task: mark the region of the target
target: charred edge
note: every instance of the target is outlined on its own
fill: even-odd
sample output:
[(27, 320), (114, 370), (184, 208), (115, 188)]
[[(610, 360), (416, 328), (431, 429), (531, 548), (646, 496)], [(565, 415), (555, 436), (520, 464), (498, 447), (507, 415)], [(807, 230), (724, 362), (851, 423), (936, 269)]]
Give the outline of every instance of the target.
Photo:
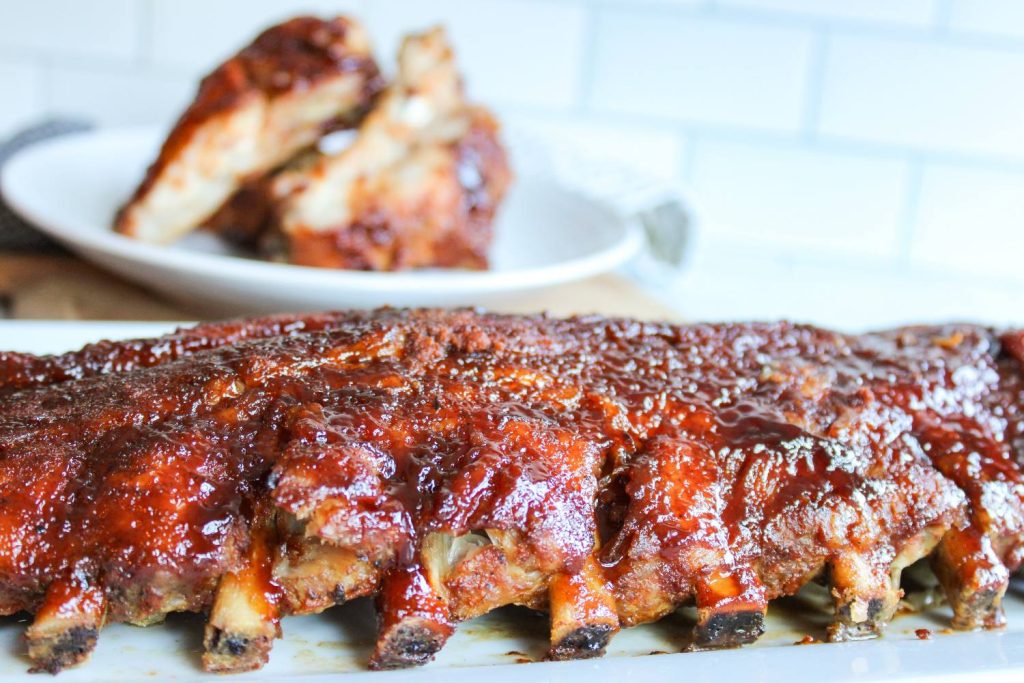
[(952, 627), (959, 630), (974, 630), (982, 628), (988, 629), (999, 628), (1005, 626), (1005, 616), (1001, 605), (1003, 591), (993, 588), (988, 588), (976, 591), (954, 605), (954, 616), (951, 623)]
[(836, 613), (836, 621), (829, 628), (829, 639), (833, 642), (839, 642), (868, 639), (878, 636), (882, 631), (885, 625), (885, 621), (878, 618), (882, 616), (885, 605), (883, 598), (872, 598), (867, 601), (866, 614), (866, 619), (862, 621), (855, 621), (853, 614), (853, 603), (846, 603), (839, 606)]
[(216, 627), (209, 626), (204, 641), (205, 651), (203, 659), (204, 670), (215, 672), (238, 672), (258, 669), (267, 662), (272, 644), (272, 639), (268, 637), (249, 637), (232, 633)]
[(76, 665), (87, 659), (97, 644), (99, 628), (87, 626), (75, 626), (55, 635), (29, 640), (29, 656), (33, 663), (30, 672), (36, 673), (41, 672), (56, 674), (67, 667)]
[(602, 656), (615, 630), (611, 625), (596, 625), (594, 626), (583, 626), (572, 631), (558, 642), (553, 643), (548, 655), (548, 659), (555, 660), (583, 659)]
[(713, 614), (704, 622), (697, 625), (694, 631), (694, 649), (714, 649), (738, 647), (756, 641), (764, 632), (764, 613), (757, 610), (743, 610), (745, 611), (724, 612)]
[(931, 557), (931, 566), (954, 612), (951, 625), (958, 630), (973, 630), (983, 628), (997, 628), (1006, 624), (1002, 608), (1002, 600), (1009, 585), (1009, 571), (982, 536), (972, 537), (967, 533), (958, 533), (951, 531), (943, 538), (936, 551)]
[(370, 669), (381, 670), (404, 668), (426, 664), (431, 661), (447, 640), (447, 635), (425, 623), (410, 623), (406, 622), (395, 627), (381, 639), (376, 653), (370, 662)]

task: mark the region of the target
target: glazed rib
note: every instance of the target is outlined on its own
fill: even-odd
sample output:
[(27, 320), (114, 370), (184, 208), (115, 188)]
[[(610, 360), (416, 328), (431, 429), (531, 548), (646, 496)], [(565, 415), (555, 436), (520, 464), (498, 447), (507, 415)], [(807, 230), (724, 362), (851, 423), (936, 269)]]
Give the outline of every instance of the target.
[(204, 78), (194, 101), (179, 119), (137, 190), (115, 219), (115, 230), (149, 242), (168, 243), (205, 223), (241, 188), (288, 161), (299, 152), (314, 145), (326, 131), (355, 125), (382, 86), (363, 28), (351, 18), (321, 19), (301, 16), (266, 30), (248, 46)]
[[(392, 270), (427, 267), (486, 268), (494, 218), (512, 179), (507, 154), (498, 137), (498, 122), (487, 109), (467, 103), (451, 48), (441, 28), (407, 37), (400, 48), (396, 79), (384, 88), (361, 25), (348, 18), (326, 20), (303, 16), (273, 27), (203, 80), (195, 101), (178, 121), (136, 192), (115, 218), (115, 230), (146, 241), (168, 243), (201, 226), (232, 242), (259, 250), (270, 258), (302, 265), (367, 270)], [(326, 132), (359, 126), (352, 145), (337, 154), (322, 154), (313, 149)]]
[(785, 323), (678, 326), (601, 318), (555, 319), (456, 312), (384, 310), (210, 324), (163, 338), (101, 345), (58, 357), (7, 356), (0, 398), (0, 613), (34, 612), (28, 647), (34, 666), (52, 672), (86, 658), (105, 622), (153, 623), (172, 610), (210, 610), (204, 664), (213, 671), (242, 671), (265, 663), (281, 615), (315, 612), (359, 596), (376, 595), (380, 629), (371, 667), (390, 668), (427, 662), (462, 621), (511, 603), (551, 612), (551, 658), (598, 656), (619, 628), (659, 619), (684, 603), (697, 606), (695, 641), (701, 647), (735, 646), (757, 639), (768, 603), (815, 579), (828, 581), (835, 600), (832, 640), (872, 637), (882, 631), (897, 609), (902, 568), (927, 556), (949, 597), (957, 628), (997, 626), (1008, 578), (1024, 558), (1024, 483), (1021, 476), (1024, 336), (965, 325), (910, 328), (856, 337)]
[(336, 155), (310, 155), (291, 164), (264, 188), (271, 198), (253, 203), (270, 207), (269, 245), (272, 256), (302, 265), (369, 270), (395, 270), (423, 267), (485, 268), (495, 213), (512, 179), (507, 156), (498, 138), (498, 123), (486, 109), (467, 103), (452, 49), (442, 28), (406, 37), (398, 54), (398, 73), (374, 104), (349, 147)]
[(21, 352), (0, 351), (0, 392), (130, 370), (158, 365), (203, 351), (254, 339), (300, 334), (330, 329), (356, 317), (354, 313), (320, 313), (301, 315), (276, 315), (244, 320), (202, 324), (180, 329), (157, 340), (141, 339), (114, 342), (102, 341), (85, 346), (82, 350), (52, 356), (38, 356)]

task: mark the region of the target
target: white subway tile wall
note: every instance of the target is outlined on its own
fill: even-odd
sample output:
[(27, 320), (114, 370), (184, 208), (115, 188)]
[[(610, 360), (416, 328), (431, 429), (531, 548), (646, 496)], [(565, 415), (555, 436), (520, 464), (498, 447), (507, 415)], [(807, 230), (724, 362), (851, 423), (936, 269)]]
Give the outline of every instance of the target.
[(888, 23), (918, 26), (927, 26), (933, 18), (935, 9), (932, 0), (721, 0), (721, 6), (772, 12), (784, 12), (793, 15), (814, 17), (845, 21), (856, 20), (873, 23)]
[(42, 59), (65, 59), (71, 62), (80, 57), (94, 57), (123, 60), (131, 60), (137, 55), (140, 3), (135, 0), (91, 0), (85, 3), (72, 0), (33, 0), (29, 2), (5, 2), (0, 13), (0, 47), (15, 54), (32, 55)]
[(950, 16), (950, 25), (960, 31), (999, 34), (1020, 38), (1024, 37), (1024, 4), (1018, 0), (953, 0)]
[(40, 115), (43, 111), (42, 98), (42, 67), (29, 63), (0, 61), (0, 85), (5, 93), (5, 103), (0, 108), (0, 135), (5, 131), (12, 131), (31, 122), (32, 118)]
[(700, 140), (695, 145), (693, 188), (709, 216), (715, 217), (718, 236), (752, 248), (828, 253), (835, 257), (883, 261), (893, 260), (899, 249), (903, 199), (907, 194), (908, 164), (901, 160), (805, 148), (794, 145), (758, 145)]
[(417, 0), (389, 1), (370, 0), (362, 15), (382, 54), (382, 62), (389, 65), (402, 34), (441, 23), (447, 26), (459, 51), (461, 66), (474, 96), (492, 103), (562, 110), (576, 106), (580, 99), (587, 14), (583, 2), (538, 0)]
[[(739, 253), (752, 264), (770, 258), (777, 272), (845, 272), (854, 281), (918, 274), (935, 282), (988, 282), (1020, 292), (1024, 280), (1024, 87), (1024, 2), (1017, 0), (435, 0), (35, 0), (5, 4), (0, 11), (0, 83), (5, 94), (0, 114), (0, 136), (46, 114), (81, 114), (104, 124), (168, 123), (189, 100), (197, 77), (269, 23), (296, 13), (352, 12), (365, 20), (386, 66), (403, 31), (443, 22), (452, 30), (472, 94), (503, 112), (681, 185), (703, 205), (702, 242), (710, 253)], [(827, 289), (814, 295), (827, 301)]]
[(917, 40), (855, 36), (832, 38), (826, 59), (820, 118), (820, 135), (876, 142), (888, 145), (1024, 160), (1024, 88), (1014, 88), (1010, 85), (1024, 77), (1024, 51), (1018, 52), (941, 44)]
[[(1024, 230), (1022, 224), (1024, 213), (1024, 173), (1013, 173), (959, 166), (933, 165), (925, 170), (922, 180), (916, 235), (911, 252), (913, 261), (953, 273), (985, 278), (1020, 277), (1024, 261)], [(954, 250), (948, 245), (958, 245)]]
[(593, 111), (677, 120), (684, 124), (703, 124), (787, 132), (800, 130), (812, 53), (812, 34), (809, 30), (746, 25), (742, 23), (689, 16), (665, 16), (658, 11), (617, 9), (601, 12), (596, 23), (591, 95), (584, 106)]
[(53, 115), (81, 118), (109, 125), (135, 125), (157, 123), (169, 126), (191, 98), (196, 85), (194, 79), (183, 75), (152, 70), (145, 73), (119, 68), (93, 68), (69, 65), (49, 68), (47, 75), (47, 108)]
[(686, 141), (672, 126), (658, 127), (652, 125), (634, 128), (590, 121), (581, 121), (569, 116), (560, 119), (550, 116), (531, 116), (520, 114), (512, 114), (520, 126), (547, 139), (565, 143), (584, 150), (588, 158), (612, 159), (633, 169), (638, 169), (651, 178), (672, 182), (679, 176), (679, 161), (686, 153)]
[(145, 30), (150, 31), (149, 38), (140, 45), (141, 57), (152, 64), (186, 69), (199, 75), (246, 44), (264, 28), (298, 13), (319, 13), (328, 14), (349, 13), (362, 14), (363, 4), (360, 0), (306, 0), (300, 3), (275, 0), (136, 0), (136, 4), (145, 5), (148, 15)]

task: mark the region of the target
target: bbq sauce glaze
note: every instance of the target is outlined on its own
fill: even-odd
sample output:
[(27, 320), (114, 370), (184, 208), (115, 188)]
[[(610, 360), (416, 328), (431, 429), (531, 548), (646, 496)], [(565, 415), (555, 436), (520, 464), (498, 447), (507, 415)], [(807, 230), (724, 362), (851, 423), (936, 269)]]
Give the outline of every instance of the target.
[[(906, 543), (931, 527), (957, 532), (959, 571), (1007, 571), (1019, 568), (1024, 540), (1024, 489), (1020, 467), (1022, 385), (1020, 336), (957, 324), (852, 337), (789, 323), (678, 326), (598, 318), (560, 320), (435, 311), (378, 311), (204, 326), (163, 339), (101, 344), (57, 358), (0, 355), (0, 613), (37, 608), (51, 583), (75, 580), (104, 589), (112, 618), (144, 622), (166, 611), (208, 606), (219, 576), (237, 567), (247, 546), (249, 501), (269, 496), (275, 508), (315, 525), (321, 539), (358, 550), (383, 571), (413, 577), (391, 592), (421, 587), (418, 550), (427, 534), (513, 531), (524, 562), (547, 574), (573, 574), (596, 555), (626, 624), (655, 618), (679, 601), (696, 596), (698, 604), (756, 603), (795, 591), (827, 564), (864, 557), (868, 571), (884, 571)], [(404, 610), (422, 608), (433, 596), (406, 606), (403, 593), (387, 597)]]

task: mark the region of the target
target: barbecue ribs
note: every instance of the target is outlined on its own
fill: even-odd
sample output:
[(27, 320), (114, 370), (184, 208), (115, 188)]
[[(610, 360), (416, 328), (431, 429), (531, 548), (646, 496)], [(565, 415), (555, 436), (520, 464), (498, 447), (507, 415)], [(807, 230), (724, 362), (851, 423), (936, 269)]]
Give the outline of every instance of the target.
[[(509, 161), (500, 140), (498, 123), (488, 109), (467, 103), (452, 49), (441, 27), (405, 38), (399, 51), (397, 76), (384, 89), (362, 28), (351, 19), (322, 20), (306, 16), (273, 27), (202, 81), (198, 96), (171, 133), (140, 187), (115, 219), (115, 230), (146, 241), (168, 243), (201, 225), (231, 242), (257, 249), (271, 259), (312, 266), (368, 270), (394, 270), (427, 267), (485, 269), (495, 215), (512, 179)], [(314, 150), (326, 132), (345, 127), (359, 127), (350, 146), (334, 155)]]
[(485, 108), (467, 104), (452, 50), (441, 28), (404, 38), (398, 57), (398, 72), (363, 121), (351, 146), (336, 155), (315, 155), (296, 161), (265, 185), (269, 237), (265, 245), (273, 257), (303, 265), (370, 270), (395, 270), (422, 267), (486, 268), (494, 215), (510, 184), (511, 174), (506, 153), (498, 138), (498, 123)]
[(550, 612), (552, 658), (598, 656), (618, 628), (658, 619), (686, 603), (697, 606), (696, 643), (702, 647), (736, 646), (758, 638), (768, 602), (816, 579), (829, 583), (835, 601), (832, 640), (870, 637), (881, 631), (897, 609), (901, 569), (927, 556), (952, 606), (956, 628), (998, 627), (1009, 575), (1024, 561), (1024, 334), (964, 325), (908, 328), (856, 337), (786, 323), (678, 326), (599, 318), (557, 319), (456, 312), (380, 310), (199, 325), (159, 339), (101, 343), (61, 356), (0, 355), (0, 613), (33, 612), (26, 639), (34, 668), (54, 672), (87, 658), (105, 622), (155, 623), (170, 611), (208, 611), (204, 667), (219, 672), (257, 668), (266, 661), (282, 614), (312, 613), (360, 596), (376, 595), (380, 626), (372, 668), (399, 667), (428, 661), (461, 621), (511, 603)]
[(134, 195), (114, 220), (116, 231), (150, 242), (169, 243), (211, 219), (235, 193), (315, 144), (328, 131), (356, 124), (383, 85), (363, 28), (354, 20), (341, 17), (327, 20), (301, 16), (264, 31), (252, 43), (203, 79), (195, 100), (179, 119)]

